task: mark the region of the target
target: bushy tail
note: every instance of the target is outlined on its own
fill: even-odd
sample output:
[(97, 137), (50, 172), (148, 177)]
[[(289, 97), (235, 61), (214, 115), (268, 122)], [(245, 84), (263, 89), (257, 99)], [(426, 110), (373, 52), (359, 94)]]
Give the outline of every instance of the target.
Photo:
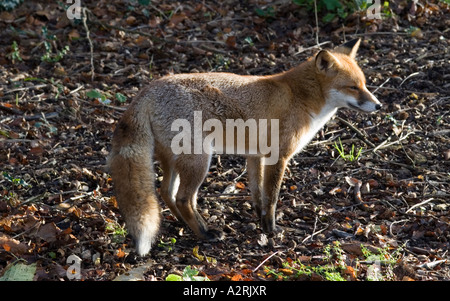
[(149, 122), (148, 116), (142, 116), (142, 112), (139, 112), (131, 107), (124, 114), (121, 120), (116, 127), (112, 143), (112, 149), (108, 160), (109, 168), (115, 187), (116, 198), (121, 212), (124, 217), (129, 233), (134, 237), (136, 245), (136, 250), (139, 255), (144, 255), (148, 253), (155, 238), (158, 232), (160, 221), (160, 210), (157, 197), (155, 193), (155, 180), (152, 157), (154, 145), (154, 141)]

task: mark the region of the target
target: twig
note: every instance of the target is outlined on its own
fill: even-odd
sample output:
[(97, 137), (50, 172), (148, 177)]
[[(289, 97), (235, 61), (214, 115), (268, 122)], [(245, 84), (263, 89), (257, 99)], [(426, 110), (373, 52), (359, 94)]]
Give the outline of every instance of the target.
[(247, 162), (246, 162), (243, 170), (240, 175), (237, 176), (233, 181), (233, 182), (237, 183), (238, 180), (244, 176), (244, 175), (247, 171)]
[(85, 100), (77, 97), (75, 97), (76, 100), (96, 107), (105, 107), (113, 109), (119, 111), (123, 112), (127, 110), (127, 107), (123, 106), (123, 107), (116, 106), (105, 104), (97, 104), (90, 101)]
[(37, 120), (42, 119), (44, 120), (51, 119), (59, 117), (59, 114), (56, 112), (52, 112), (45, 114), (42, 111), (41, 114), (38, 114), (30, 116), (24, 116), (23, 118), (27, 121)]
[(447, 135), (450, 134), (450, 129), (444, 129), (446, 130), (442, 130), (434, 131), (430, 133), (428, 133), (428, 135), (433, 136), (443, 135)]
[(447, 261), (447, 259), (444, 259), (440, 260), (436, 260), (432, 262), (428, 262), (420, 265), (418, 265), (415, 267), (421, 268), (425, 268), (429, 270), (433, 270), (436, 266)]
[(83, 88), (84, 88), (84, 85), (80, 85), (80, 86), (73, 90), (68, 93), (71, 94), (72, 94), (77, 92)]
[(167, 20), (168, 18), (163, 11), (158, 8), (152, 4), (151, 3), (150, 1), (149, 5), (152, 9), (156, 10), (163, 18)]
[(36, 84), (36, 85), (24, 87), (14, 89), (10, 90), (4, 92), (5, 95), (8, 94), (16, 92), (21, 91), (32, 89), (38, 89), (43, 88), (48, 86), (48, 84)]
[(347, 34), (350, 36), (359, 36), (376, 35), (408, 35), (408, 33), (402, 32), (364, 32), (366, 33), (356, 34)]
[[(336, 142), (334, 137), (331, 138), (327, 140), (320, 140), (316, 142), (311, 143), (307, 146), (310, 147), (320, 145), (334, 145)], [(360, 140), (359, 138), (353, 138), (349, 139), (345, 139), (340, 141), (344, 144), (349, 144), (357, 142), (361, 141)], [(310, 157), (309, 160), (316, 160), (316, 162), (319, 158)], [(304, 158), (303, 156), (302, 159)], [(306, 158), (308, 159), (308, 157)]]
[(310, 238), (312, 242), (313, 237), (315, 234), (317, 224), (317, 220), (318, 220), (317, 216), (316, 216), (314, 224), (313, 231), (312, 231), (313, 233), (305, 238), (302, 242), (302, 244), (308, 239)]
[(416, 72), (414, 73), (413, 73), (408, 76), (402, 81), (398, 87), (400, 88), (404, 83), (404, 82), (412, 77), (423, 74), (420, 72)]
[(398, 143), (407, 138), (409, 135), (414, 133), (414, 131), (407, 133), (406, 135), (401, 137), (397, 140), (391, 143), (387, 143), (389, 139), (389, 138), (384, 141), (381, 143), (371, 151), (374, 152), (375, 152), (380, 149), (389, 147), (390, 146)]
[(371, 88), (376, 88), (388, 90), (400, 92), (413, 93), (417, 94), (434, 95), (439, 94), (439, 92), (424, 92), (408, 90), (403, 90), (398, 88), (392, 87), (382, 87), (380, 86), (366, 85), (366, 87)]
[(42, 193), (44, 194), (41, 194), (31, 197), (20, 203), (17, 207), (17, 208), (25, 204), (32, 202), (36, 201), (34, 200), (42, 199), (48, 195), (47, 193)]
[(24, 234), (29, 232), (34, 229), (41, 224), (41, 221), (39, 220), (35, 222), (31, 227), (20, 233), (12, 237), (14, 239), (15, 239), (20, 236)]
[(272, 257), (280, 252), (281, 251), (277, 251), (275, 252), (262, 261), (253, 271), (254, 272), (255, 272), (267, 261)]
[(309, 239), (311, 239), (312, 242), (314, 236), (328, 229), (329, 225), (330, 224), (326, 224), (326, 225), (323, 229), (316, 231), (317, 221), (318, 221), (317, 217), (316, 217), (313, 230), (313, 233), (309, 235), (302, 240), (302, 244), (303, 244)]
[[(440, 52), (436, 53), (432, 53), (432, 54), (427, 53), (417, 57), (414, 57), (405, 59), (404, 63), (406, 63), (413, 60), (419, 60), (425, 58), (427, 58), (439, 55), (445, 54), (445, 52)], [(447, 57), (448, 57), (448, 55), (444, 55), (443, 59)]]
[(38, 140), (24, 139), (0, 139), (0, 144), (5, 143), (30, 143), (35, 142)]
[(314, 0), (315, 17), (316, 27), (316, 43), (318, 47), (320, 47), (319, 42), (319, 30), (318, 17), (317, 6), (317, 2), (318, 1)]
[(411, 211), (413, 209), (420, 206), (425, 204), (433, 200), (434, 200), (434, 198), (430, 198), (426, 200), (417, 204), (416, 204), (408, 209), (405, 213), (407, 213)]
[(90, 37), (90, 33), (89, 29), (87, 25), (87, 11), (88, 11), (86, 7), (83, 7), (83, 17), (82, 19), (84, 27), (86, 31), (86, 36), (88, 40), (90, 47), (90, 55), (91, 73), (91, 81), (94, 81), (95, 73), (93, 58), (93, 45), (92, 41)]
[(344, 119), (338, 116), (336, 116), (336, 120), (337, 119), (352, 129), (358, 136), (358, 137), (371, 147), (375, 147), (375, 145), (366, 138), (365, 135), (350, 123)]
[(98, 25), (107, 29), (113, 29), (129, 33), (136, 34), (148, 37), (153, 42), (165, 42), (169, 43), (172, 41), (168, 40), (161, 40), (160, 38), (156, 37), (153, 35), (148, 33), (135, 30), (133, 30), (118, 26), (107, 24), (103, 22), (95, 20), (88, 20), (93, 24)]
[(374, 94), (375, 93), (387, 83), (391, 78), (389, 78), (385, 81), (372, 92)]
[(331, 41), (324, 41), (326, 42), (319, 43), (316, 45), (310, 47), (304, 48), (303, 48), (294, 54), (295, 55), (297, 55), (303, 52), (319, 47), (323, 45), (331, 43)]
[(72, 197), (71, 196), (70, 200), (73, 201), (84, 198), (85, 197), (93, 195), (96, 192), (92, 191), (90, 192), (83, 192), (81, 195)]
[(392, 229), (395, 224), (409, 221), (409, 219), (403, 219), (401, 220), (393, 221), (390, 226), (389, 229), (389, 233), (392, 235), (390, 236), (395, 236), (395, 235), (392, 230)]
[(207, 51), (209, 51), (219, 53), (225, 55), (229, 54), (226, 51), (218, 49), (213, 47), (209, 47), (208, 45), (202, 44), (201, 43), (200, 48), (201, 48)]

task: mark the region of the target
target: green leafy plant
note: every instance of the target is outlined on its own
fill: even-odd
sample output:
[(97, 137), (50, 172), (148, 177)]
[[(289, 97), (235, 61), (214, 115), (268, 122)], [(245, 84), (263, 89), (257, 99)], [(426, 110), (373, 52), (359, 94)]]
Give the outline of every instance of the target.
[[(322, 17), (322, 22), (327, 23), (331, 22), (336, 18), (344, 19), (350, 14), (356, 11), (362, 11), (366, 10), (373, 5), (373, 1), (361, 0), (317, 0), (316, 3), (317, 7), (317, 11)], [(291, 0), (295, 4), (304, 7), (309, 11), (314, 11), (315, 7), (314, 0)], [(391, 11), (389, 7), (389, 1), (384, 1), (380, 8), (382, 9), (382, 13), (386, 16), (391, 16)]]
[(105, 230), (112, 235), (112, 241), (116, 243), (122, 243), (125, 239), (126, 235), (128, 234), (127, 231), (124, 226), (122, 226), (119, 224), (115, 222), (108, 222), (106, 225)]
[(24, 179), (10, 175), (7, 171), (3, 171), (2, 175), (4, 180), (4, 185), (0, 183), (0, 196), (6, 200), (10, 205), (15, 206), (20, 203), (20, 199), (16, 191), (23, 190), (29, 190), (33, 186), (24, 180)]
[(11, 46), (11, 54), (10, 52), (8, 56), (9, 56), (13, 64), (16, 62), (14, 61), (22, 61), (22, 56), (21, 58), (20, 51), (18, 45), (16, 41), (13, 41), (12, 45)]
[(217, 71), (228, 70), (230, 66), (231, 61), (230, 58), (221, 54), (217, 54), (213, 57), (213, 61), (212, 63), (208, 61), (210, 65), (211, 69), (212, 69), (215, 71)]
[[(337, 17), (344, 19), (351, 13), (355, 11), (358, 8), (354, 1), (344, 0), (317, 0), (316, 5), (317, 3), (317, 10), (322, 16), (323, 14), (322, 21), (327, 24)], [(313, 11), (315, 8), (314, 0), (293, 0), (293, 3), (307, 8), (309, 11)]]
[(43, 42), (45, 49), (45, 53), (41, 57), (41, 61), (50, 63), (59, 62), (70, 50), (69, 46), (68, 45), (64, 46), (62, 50), (58, 51), (55, 52), (57, 53), (53, 53), (53, 49), (52, 42), (56, 40), (56, 36), (51, 34), (50, 35), (46, 26), (43, 26), (42, 29), (41, 29), (44, 41)]
[[(298, 278), (302, 276), (310, 277), (314, 274), (321, 276), (324, 280), (331, 281), (347, 281), (341, 274), (339, 268), (333, 265), (319, 266), (310, 266), (303, 264), (300, 262), (295, 261), (291, 263), (283, 263), (283, 269), (277, 271), (277, 270), (266, 267), (264, 269), (267, 275), (275, 276), (276, 279), (281, 280), (289, 280), (290, 277)], [(291, 276), (288, 275), (291, 274)]]
[[(105, 105), (109, 105), (112, 101), (111, 102), (112, 95), (106, 92), (102, 93), (95, 89), (89, 90), (86, 94), (87, 97), (96, 99), (100, 102)], [(127, 101), (127, 97), (121, 93), (117, 92), (116, 94), (115, 92), (115, 99), (120, 103), (124, 103)]]
[(323, 251), (324, 255), (324, 259), (327, 263), (326, 265), (310, 266), (297, 261), (283, 262), (283, 268), (277, 270), (266, 267), (264, 269), (267, 275), (275, 276), (276, 279), (281, 280), (288, 280), (292, 277), (296, 279), (302, 276), (310, 277), (315, 274), (328, 281), (347, 281), (342, 275), (342, 272), (348, 267), (345, 263), (344, 252), (341, 247), (340, 243), (337, 241), (324, 247)]
[[(56, 89), (56, 92), (55, 99), (58, 99), (64, 89), (64, 85), (55, 81), (54, 78), (46, 79), (34, 77), (28, 77), (23, 79), (24, 82), (32, 81), (36, 81), (39, 82), (53, 85)], [(15, 104), (18, 105), (18, 103)]]
[(445, 115), (446, 114), (438, 116), (438, 118), (436, 120), (436, 126), (437, 126), (441, 125), (443, 118)]
[(174, 238), (170, 238), (169, 241), (166, 242), (161, 239), (159, 243), (158, 242), (158, 247), (165, 249), (170, 252), (171, 251), (172, 251), (174, 246), (176, 242), (176, 239)]
[(39, 128), (37, 129), (41, 128), (46, 130), (46, 132), (45, 134), (50, 138), (52, 134), (56, 134), (58, 130), (56, 127), (51, 124), (50, 123), (47, 119), (44, 114), (43, 114), (39, 121), (38, 121), (34, 123), (34, 127)]
[[(362, 261), (359, 257), (353, 262), (354, 266), (348, 266), (346, 262), (348, 259), (340, 243), (336, 241), (325, 246), (322, 251), (324, 264), (313, 266), (304, 264), (298, 261), (291, 261), (283, 262), (282, 268), (274, 268), (264, 267), (265, 275), (270, 275), (279, 280), (292, 280), (301, 277), (306, 277), (319, 276), (323, 279), (329, 281), (346, 281), (349, 276), (352, 280), (356, 280), (357, 275), (365, 275), (365, 278), (370, 281), (386, 281), (395, 279), (393, 270), (395, 266), (399, 261), (402, 255), (403, 247), (393, 248), (388, 246), (374, 250), (370, 250), (362, 244), (360, 246), (362, 253)], [(367, 269), (365, 274), (361, 274), (359, 269), (362, 264), (367, 265)]]
[(254, 46), (254, 43), (251, 37), (246, 37), (244, 40), (244, 42), (248, 44), (250, 46)]
[(380, 281), (393, 280), (394, 278), (393, 269), (395, 265), (401, 257), (401, 251), (404, 249), (401, 247), (396, 248), (393, 252), (389, 252), (390, 247), (377, 248), (377, 252), (372, 252), (367, 248), (363, 245), (361, 245), (361, 250), (366, 260), (362, 262), (369, 264), (367, 271), (367, 280), (372, 281)]
[(116, 92), (118, 93), (115, 93), (115, 97), (117, 100), (118, 101), (121, 103), (125, 103), (127, 101), (127, 97), (121, 93), (120, 92)]
[(265, 18), (271, 18), (275, 17), (275, 11), (274, 7), (270, 6), (269, 7), (263, 8), (256, 8), (255, 11), (258, 16)]
[(166, 277), (165, 281), (208, 281), (210, 280), (206, 277), (202, 276), (198, 276), (199, 272), (196, 268), (191, 268), (191, 266), (186, 266), (183, 271), (183, 272), (181, 276), (176, 274), (170, 274)]
[(338, 152), (341, 158), (342, 158), (346, 161), (351, 161), (349, 162), (355, 161), (359, 158), (362, 152), (363, 148), (361, 146), (355, 156), (355, 146), (353, 143), (351, 150), (349, 154), (346, 154), (340, 138), (339, 139), (339, 146), (336, 141), (334, 145), (334, 147)]
[(346, 267), (345, 261), (344, 258), (344, 252), (341, 247), (341, 244), (337, 241), (336, 241), (331, 244), (328, 245), (324, 247), (325, 259), (330, 262), (334, 261), (334, 265), (337, 266), (342, 269)]
[(4, 170), (3, 174), (4, 180), (5, 178), (8, 182), (12, 183), (13, 187), (20, 189), (25, 188), (30, 188), (33, 186), (24, 180), (23, 179), (14, 177), (10, 175), (6, 172)]
[(22, 0), (3, 0), (1, 1), (0, 2), (0, 11), (5, 10), (10, 11), (14, 9), (18, 6), (24, 1)]
[(151, 16), (150, 11), (146, 8), (151, 4), (151, 0), (128, 0), (127, 3), (127, 10), (131, 11), (135, 11), (137, 10), (141, 11), (144, 16), (149, 17)]

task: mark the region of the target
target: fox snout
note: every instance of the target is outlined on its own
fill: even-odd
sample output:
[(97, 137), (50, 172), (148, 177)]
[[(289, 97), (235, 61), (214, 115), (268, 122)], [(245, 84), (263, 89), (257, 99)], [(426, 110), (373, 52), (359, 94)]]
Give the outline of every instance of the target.
[(364, 87), (364, 88), (359, 90), (355, 89), (349, 93), (346, 93), (346, 91), (331, 89), (329, 95), (329, 100), (335, 103), (335, 107), (345, 107), (357, 110), (358, 111), (370, 113), (375, 111), (381, 109), (382, 105), (378, 99)]
[(351, 104), (352, 107), (365, 112), (372, 112), (381, 109), (382, 105), (378, 99), (370, 92), (368, 91), (366, 87), (364, 87), (364, 89), (361, 93), (359, 99), (357, 99), (357, 104), (355, 107), (355, 103)]

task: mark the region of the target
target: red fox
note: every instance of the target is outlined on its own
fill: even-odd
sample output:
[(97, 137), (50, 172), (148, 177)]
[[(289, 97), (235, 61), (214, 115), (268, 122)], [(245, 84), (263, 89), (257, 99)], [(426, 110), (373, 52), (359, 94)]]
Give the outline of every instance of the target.
[(147, 255), (158, 233), (160, 221), (160, 208), (155, 188), (154, 159), (158, 160), (163, 171), (160, 195), (177, 219), (184, 221), (200, 239), (223, 240), (223, 232), (209, 228), (197, 209), (197, 192), (208, 171), (213, 151), (241, 154), (246, 157), (249, 182), (253, 205), (264, 232), (276, 232), (275, 213), (280, 187), (287, 163), (292, 156), (300, 151), (341, 107), (355, 109), (362, 112), (372, 112), (381, 108), (380, 101), (365, 88), (365, 76), (355, 61), (355, 56), (360, 44), (360, 38), (348, 42), (332, 50), (322, 50), (301, 64), (285, 72), (267, 76), (244, 76), (228, 73), (205, 73), (170, 75), (151, 82), (147, 87), (141, 90), (122, 117), (115, 129), (108, 163), (115, 186), (116, 197), (128, 229), (135, 241), (136, 250), (139, 255)]

